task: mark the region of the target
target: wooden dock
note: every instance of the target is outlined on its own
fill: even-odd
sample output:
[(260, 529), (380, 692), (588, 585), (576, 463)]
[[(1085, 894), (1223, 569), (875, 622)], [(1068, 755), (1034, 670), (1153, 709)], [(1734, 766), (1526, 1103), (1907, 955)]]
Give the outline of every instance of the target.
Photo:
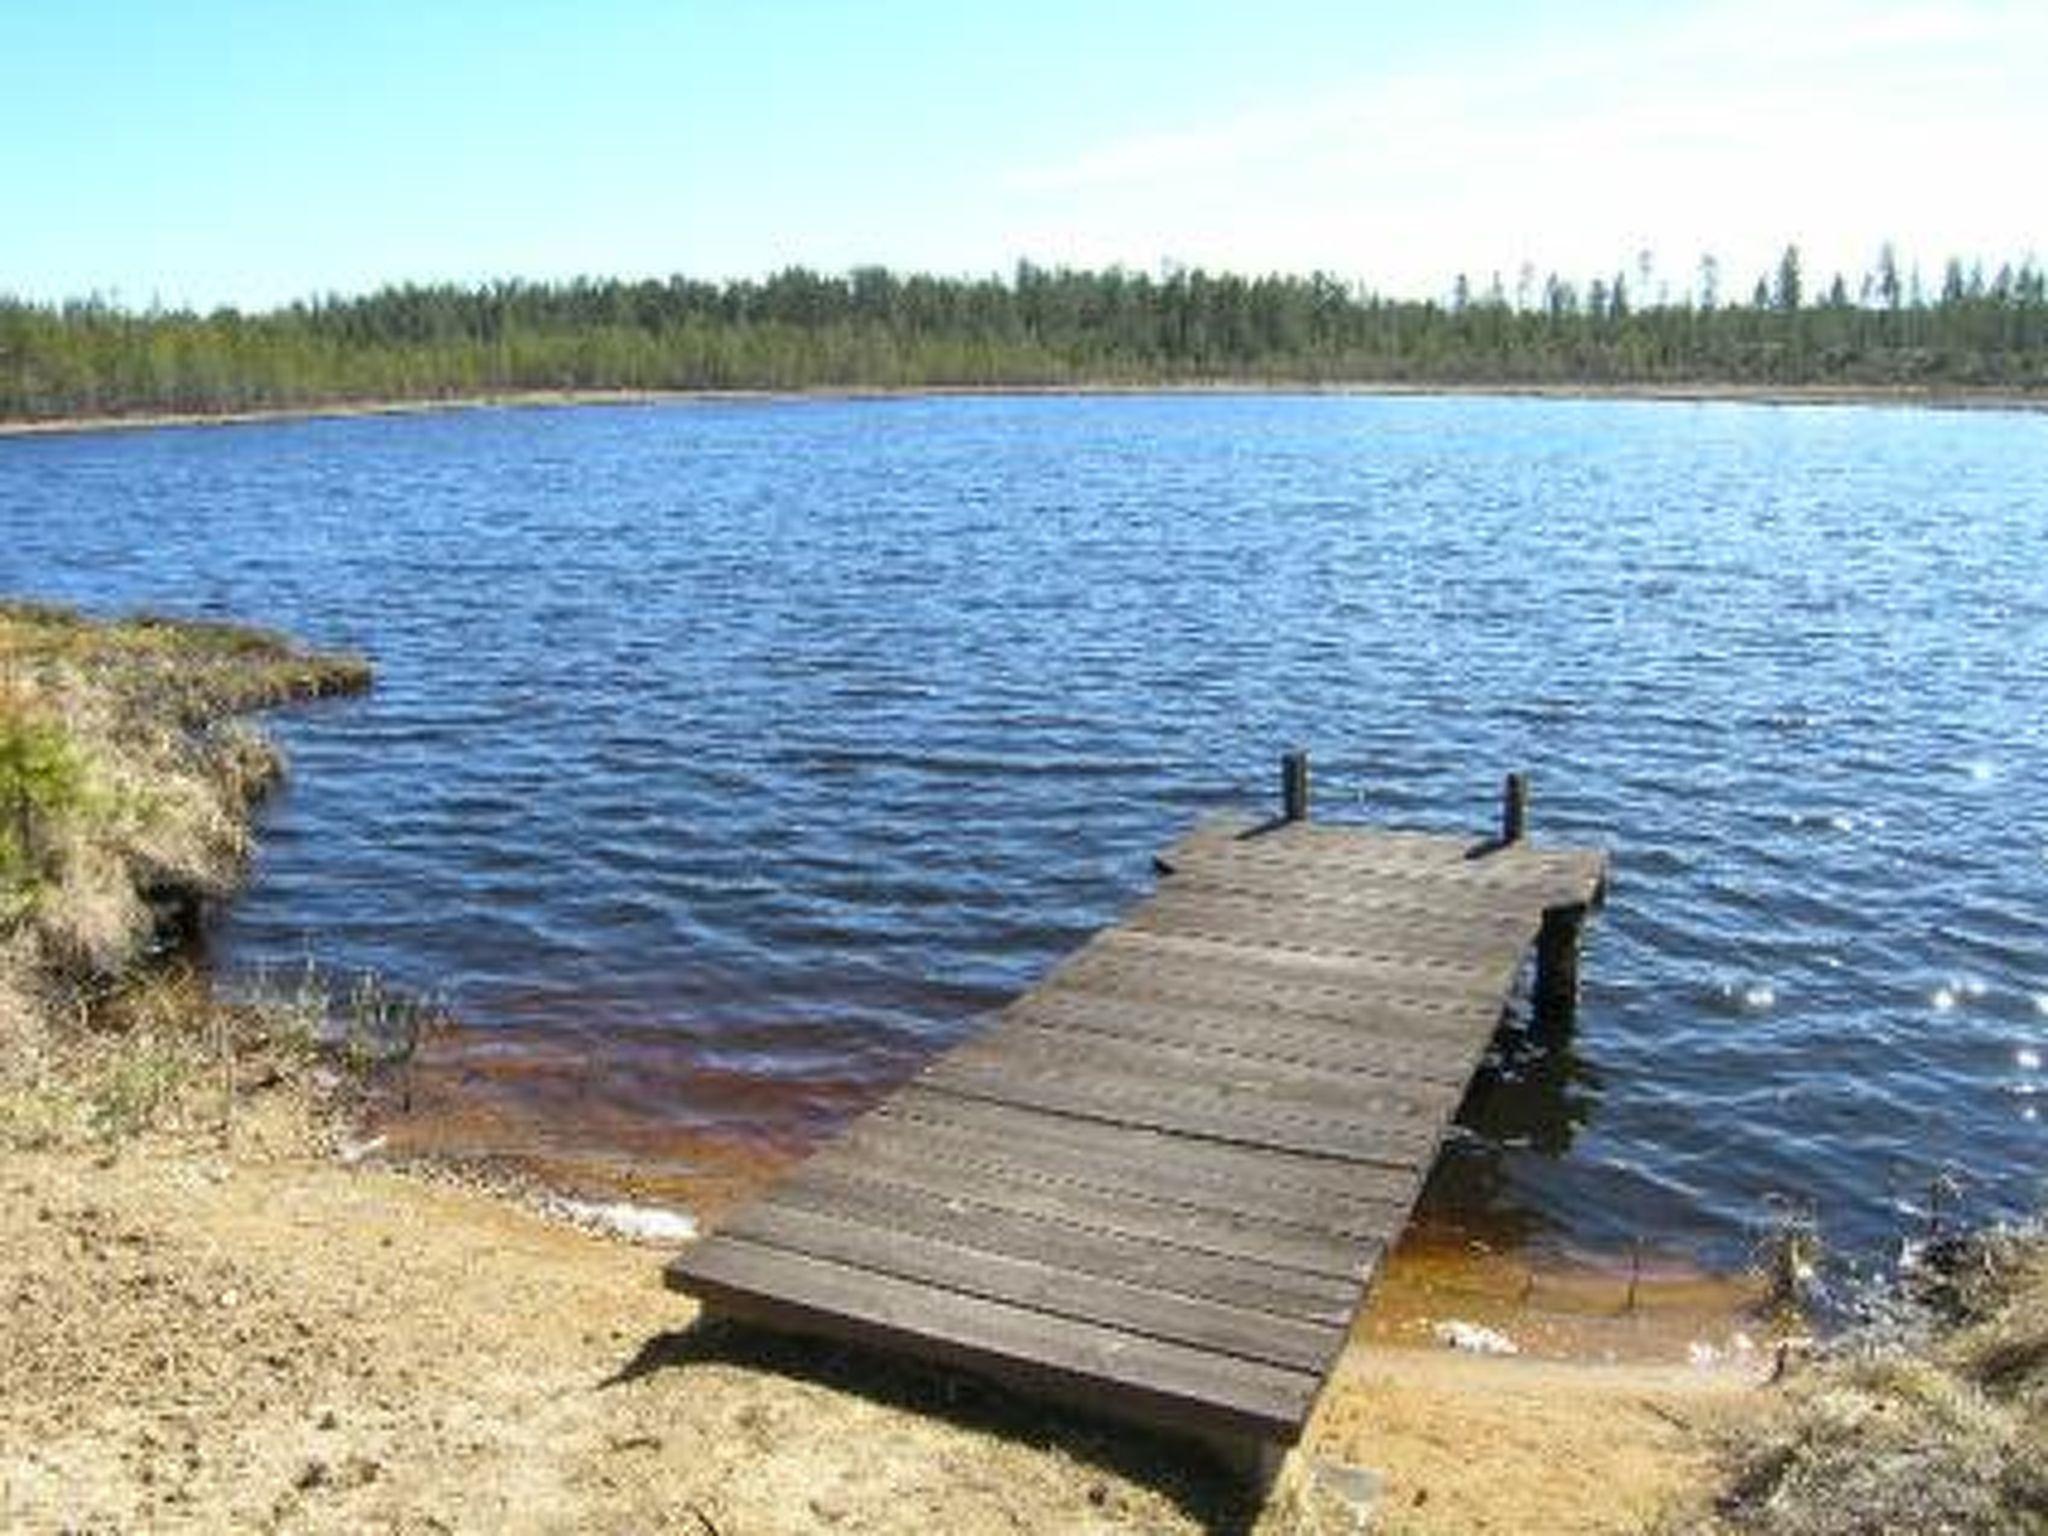
[(895, 1349), (1165, 1427), (1269, 1448), (1295, 1442), (1381, 1258), (1403, 1229), (1448, 1124), (1502, 1018), (1528, 952), (1538, 949), (1537, 1006), (1567, 1010), (1575, 993), (1579, 921), (1604, 895), (1604, 855), (1532, 848), (1523, 838), (1520, 781), (1509, 780), (1501, 836), (1488, 842), (1309, 822), (1305, 758), (1289, 757), (1280, 822), (1202, 826), (1161, 855), (1158, 891), (765, 1193), (668, 1265), (668, 1282), (729, 1316)]

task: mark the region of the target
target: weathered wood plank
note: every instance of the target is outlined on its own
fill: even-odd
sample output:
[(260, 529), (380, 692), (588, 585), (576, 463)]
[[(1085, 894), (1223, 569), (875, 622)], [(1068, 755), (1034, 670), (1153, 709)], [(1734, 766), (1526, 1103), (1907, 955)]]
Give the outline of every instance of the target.
[(982, 1372), (1038, 1392), (1192, 1431), (1292, 1441), (1320, 1385), (1320, 1373), (1265, 1365), (992, 1301), (734, 1238), (707, 1241), (685, 1251), (667, 1267), (671, 1281), (727, 1315), (910, 1353), (928, 1360)]
[(921, 1076), (928, 1085), (945, 1086), (967, 1071), (978, 1080), (1001, 1075), (1081, 1077), (1104, 1086), (1123, 1086), (1197, 1103), (1257, 1104), (1284, 1113), (1363, 1114), (1392, 1121), (1433, 1120), (1449, 1095), (1439, 1082), (1321, 1068), (1247, 1055), (1203, 1051), (1160, 1041), (1001, 1027), (960, 1045), (930, 1065)]
[(1418, 957), (1340, 954), (1244, 941), (1219, 933), (1171, 933), (1121, 927), (1098, 934), (1089, 946), (1148, 958), (1165, 967), (1188, 960), (1217, 962), (1239, 968), (1248, 982), (1263, 980), (1293, 986), (1381, 987), (1399, 996), (1436, 995), (1446, 1004), (1502, 1002), (1520, 966), (1522, 956), (1503, 953), (1497, 961), (1449, 965)]
[(1204, 859), (1193, 862), (1167, 879), (1162, 891), (1235, 897), (1285, 905), (1319, 917), (1364, 922), (1376, 917), (1437, 916), (1470, 910), (1516, 926), (1532, 922), (1544, 904), (1538, 894), (1551, 890), (1549, 881), (1537, 886), (1440, 870), (1419, 879), (1384, 871), (1358, 876), (1303, 872), (1283, 860)]
[(1204, 860), (1220, 858), (1275, 859), (1305, 872), (1341, 868), (1373, 875), (1389, 870), (1427, 880), (1432, 873), (1459, 873), (1498, 877), (1596, 880), (1607, 869), (1607, 856), (1599, 850), (1541, 846), (1525, 841), (1505, 846), (1494, 838), (1364, 828), (1317, 822), (1306, 827), (1268, 827), (1243, 835), (1196, 832), (1159, 854), (1158, 862), (1178, 870)]
[(1412, 1200), (1416, 1190), (1414, 1170), (1376, 1167), (1270, 1148), (1248, 1147), (1016, 1105), (995, 1104), (929, 1090), (913, 1081), (853, 1126), (846, 1139), (895, 1131), (909, 1139), (930, 1135), (947, 1156), (973, 1156), (982, 1161), (1022, 1170), (1043, 1168), (1060, 1178), (1106, 1190), (1146, 1194), (1211, 1211), (1266, 1212), (1340, 1233), (1379, 1231), (1382, 1208)]
[(1323, 916), (1301, 908), (1240, 897), (1177, 891), (1170, 883), (1158, 896), (1126, 915), (1122, 931), (1211, 939), (1280, 952), (1427, 964), (1477, 977), (1490, 976), (1503, 961), (1517, 961), (1538, 928), (1537, 914), (1503, 920), (1482, 913), (1457, 910), (1427, 915), (1403, 912), (1376, 913), (1362, 920)]
[(1377, 833), (1367, 839), (1331, 838), (1332, 827), (1285, 828), (1250, 840), (1208, 839), (1162, 856), (1160, 863), (1179, 874), (1231, 871), (1337, 886), (1352, 879), (1370, 886), (1405, 879), (1420, 891), (1442, 886), (1511, 891), (1539, 905), (1582, 904), (1595, 900), (1606, 879), (1606, 857), (1598, 852), (1535, 849), (1525, 843), (1478, 853), (1460, 840)]
[(1002, 1161), (983, 1146), (946, 1128), (919, 1122), (908, 1127), (875, 1120), (845, 1141), (822, 1150), (771, 1195), (780, 1200), (818, 1180), (854, 1179), (915, 1191), (936, 1209), (967, 1202), (1022, 1218), (1043, 1218), (1096, 1228), (1174, 1253), (1190, 1251), (1255, 1264), (1273, 1286), (1272, 1270), (1291, 1271), (1303, 1295), (1353, 1294), (1365, 1255), (1391, 1236), (1406, 1218), (1406, 1204), (1322, 1201), (1295, 1197), (1280, 1211), (1244, 1203), (1218, 1208), (1220, 1197), (1198, 1190), (1194, 1198), (1112, 1185), (1095, 1178), (1061, 1177), (1028, 1163)]
[(1291, 824), (1235, 818), (1216, 818), (1189, 831), (1156, 856), (1159, 864), (1175, 870), (1193, 858), (1217, 851), (1257, 850), (1269, 854), (1281, 852), (1307, 860), (1329, 855), (1332, 841), (1343, 845), (1336, 853), (1374, 864), (1448, 864), (1462, 861), (1485, 840), (1428, 832), (1351, 826), (1312, 822)]
[(1246, 1101), (1163, 1094), (1156, 1085), (1123, 1081), (1100, 1083), (1071, 1073), (1003, 1071), (1000, 1067), (963, 1067), (944, 1076), (922, 1078), (923, 1087), (999, 1104), (1010, 1104), (1255, 1147), (1263, 1147), (1416, 1170), (1430, 1159), (1443, 1122), (1437, 1118), (1387, 1119), (1364, 1110), (1348, 1113), (1311, 1109), (1279, 1108)]
[(853, 1212), (828, 1212), (772, 1198), (744, 1208), (724, 1230), (726, 1237), (855, 1266), (955, 1293), (1021, 1307), (1049, 1316), (1112, 1327), (1137, 1336), (1198, 1348), (1215, 1354), (1306, 1371), (1321, 1371), (1342, 1341), (1343, 1320), (1306, 1321), (1103, 1276), (1097, 1269), (1103, 1253), (1075, 1239), (1036, 1257), (1020, 1256), (1004, 1248), (976, 1246), (898, 1225), (878, 1227)]
[(1185, 1003), (1231, 1009), (1261, 1017), (1323, 1021), (1342, 1026), (1380, 1021), (1425, 1035), (1441, 1028), (1463, 1039), (1467, 1027), (1494, 1028), (1502, 1013), (1503, 997), (1490, 992), (1430, 992), (1418, 986), (1399, 993), (1282, 965), (1261, 967), (1227, 951), (1205, 953), (1183, 946), (1166, 955), (1140, 938), (1126, 942), (1103, 933), (1054, 971), (1039, 990), (1055, 987), (1140, 1002)]
[(1408, 1078), (1460, 1086), (1471, 1073), (1473, 1027), (1418, 1037), (1397, 1027), (1372, 1029), (1261, 1015), (1259, 1010), (1206, 1008), (1186, 1003), (1132, 1001), (1064, 985), (1047, 985), (1001, 1011), (1002, 1027), (1156, 1042), (1223, 1056), (1241, 1056), (1347, 1072)]

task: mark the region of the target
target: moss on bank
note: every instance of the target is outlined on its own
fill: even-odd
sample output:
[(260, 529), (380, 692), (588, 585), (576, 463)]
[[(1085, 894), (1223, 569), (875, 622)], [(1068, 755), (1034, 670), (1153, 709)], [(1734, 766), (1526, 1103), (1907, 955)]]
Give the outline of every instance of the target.
[(105, 622), (49, 605), (0, 601), (0, 1139), (10, 1143), (64, 1141), (82, 1128), (103, 1133), (150, 1122), (208, 1062), (226, 1062), (229, 1096), (238, 1043), (279, 1034), (276, 1023), (215, 1005), (203, 985), (142, 966), (192, 922), (201, 904), (230, 894), (247, 869), (250, 810), (283, 773), (282, 755), (242, 717), (259, 707), (367, 689), (372, 671), (362, 658), (312, 653), (267, 630), (150, 616)]

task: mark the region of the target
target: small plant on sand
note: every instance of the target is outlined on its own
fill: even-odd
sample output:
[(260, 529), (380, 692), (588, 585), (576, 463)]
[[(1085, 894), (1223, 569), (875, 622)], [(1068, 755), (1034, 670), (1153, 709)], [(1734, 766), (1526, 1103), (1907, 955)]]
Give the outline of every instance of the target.
[(20, 689), (0, 689), (0, 926), (10, 926), (25, 917), (45, 877), (57, 826), (67, 817), (77, 813), (85, 799), (85, 770), (75, 743), (57, 723), (38, 712)]
[(153, 1036), (126, 1042), (123, 1050), (105, 1055), (102, 1069), (90, 1083), (83, 1103), (87, 1128), (95, 1141), (108, 1142), (123, 1140), (156, 1126), (194, 1078), (198, 1069), (197, 1052), (186, 1042)]
[(274, 972), (260, 965), (237, 991), (237, 1000), (266, 1020), (274, 1036), (291, 1042), (304, 1053), (311, 1055), (325, 1038), (332, 1000), (328, 986), (310, 957), (288, 975)]
[(1802, 1321), (1822, 1294), (1821, 1264), (1823, 1251), (1818, 1215), (1811, 1207), (1774, 1195), (1769, 1201), (1769, 1218), (1752, 1248), (1752, 1267), (1761, 1274), (1764, 1285), (1762, 1309), (1778, 1321)]
[(318, 1057), (341, 1074), (334, 1085), (348, 1095), (368, 1094), (396, 1074), (402, 1103), (410, 1105), (411, 1066), (422, 1039), (448, 1021), (447, 1007), (436, 998), (414, 996), (395, 988), (373, 971), (361, 971), (343, 987), (309, 960), (283, 977), (260, 969), (238, 989), (239, 1004), (266, 1021), (266, 1026), (277, 1038), (294, 1040), (305, 1057)]
[(410, 997), (390, 989), (374, 972), (362, 972), (349, 991), (345, 1016), (345, 1056), (358, 1070), (411, 1059), (426, 1028), (442, 1013), (433, 1001)]

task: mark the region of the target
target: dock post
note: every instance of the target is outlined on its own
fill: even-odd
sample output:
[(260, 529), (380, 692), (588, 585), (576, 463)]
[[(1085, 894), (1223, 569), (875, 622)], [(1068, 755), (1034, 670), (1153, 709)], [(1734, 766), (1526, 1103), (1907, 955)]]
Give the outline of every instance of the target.
[(1528, 800), (1528, 786), (1526, 774), (1517, 772), (1506, 775), (1503, 792), (1500, 842), (1504, 846), (1512, 845), (1523, 840), (1526, 833)]
[(1533, 1004), (1538, 1031), (1560, 1039), (1569, 1033), (1575, 1014), (1579, 995), (1581, 935), (1587, 907), (1576, 905), (1546, 909), (1538, 935)]
[(1304, 748), (1283, 754), (1281, 765), (1282, 820), (1288, 822), (1306, 822), (1309, 818), (1310, 787), (1309, 754)]

